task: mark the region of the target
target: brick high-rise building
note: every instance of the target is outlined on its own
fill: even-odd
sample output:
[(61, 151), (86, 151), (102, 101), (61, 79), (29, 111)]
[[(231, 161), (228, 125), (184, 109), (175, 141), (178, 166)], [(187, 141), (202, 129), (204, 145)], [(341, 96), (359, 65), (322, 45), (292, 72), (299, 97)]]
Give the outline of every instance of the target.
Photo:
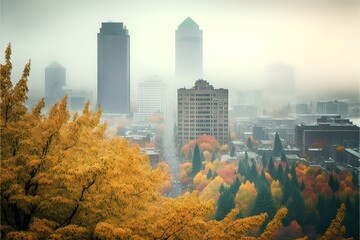
[(177, 131), (179, 143), (182, 145), (191, 140), (195, 140), (201, 135), (210, 135), (216, 137), (216, 138), (220, 144), (228, 144), (229, 140), (228, 113), (228, 89), (216, 89), (205, 80), (199, 79), (191, 89), (182, 88), (178, 90)]

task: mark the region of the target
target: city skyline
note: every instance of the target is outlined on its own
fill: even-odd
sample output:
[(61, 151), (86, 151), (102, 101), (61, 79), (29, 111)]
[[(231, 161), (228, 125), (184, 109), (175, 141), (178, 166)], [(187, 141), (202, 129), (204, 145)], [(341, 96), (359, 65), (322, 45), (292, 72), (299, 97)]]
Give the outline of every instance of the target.
[[(189, 15), (200, 23), (204, 34), (204, 67), (207, 71), (204, 77), (215, 84), (234, 90), (250, 90), (264, 87), (267, 66), (277, 62), (293, 66), (296, 72), (296, 93), (308, 97), (322, 97), (325, 93), (335, 98), (347, 96), (357, 97), (359, 92), (359, 80), (358, 63), (360, 48), (358, 44), (360, 36), (359, 17), (356, 10), (357, 2), (352, 0), (286, 2), (281, 0), (263, 1), (257, 0), (250, 3), (243, 1), (230, 1), (221, 4), (214, 1), (200, 1), (193, 3), (186, 1), (179, 4), (174, 1), (158, 1), (151, 3), (136, 1), (129, 3), (125, 1), (57, 1), (45, 2), (38, 0), (27, 1), (13, 0), (1, 0), (1, 43), (4, 49), (7, 43), (11, 42), (14, 50), (14, 79), (21, 75), (15, 66), (20, 66), (30, 58), (32, 59), (32, 69), (29, 83), (30, 93), (38, 94), (43, 92), (43, 70), (48, 63), (57, 60), (67, 67), (69, 86), (74, 89), (86, 88), (96, 93), (96, 42), (95, 37), (100, 23), (109, 20), (125, 22), (132, 34), (131, 56), (131, 79), (132, 99), (136, 99), (136, 84), (140, 79), (153, 75), (160, 75), (169, 84), (173, 84), (174, 60), (175, 49), (174, 42), (174, 32), (179, 23)], [(146, 14), (146, 18), (138, 17)]]

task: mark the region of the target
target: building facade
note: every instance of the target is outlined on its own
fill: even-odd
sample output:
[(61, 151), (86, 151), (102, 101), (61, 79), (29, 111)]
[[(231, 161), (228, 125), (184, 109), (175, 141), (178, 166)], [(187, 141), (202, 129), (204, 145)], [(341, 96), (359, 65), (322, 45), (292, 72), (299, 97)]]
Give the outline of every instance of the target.
[(98, 51), (97, 56), (98, 59), (97, 64), (98, 71), (97, 82), (97, 103), (101, 106), (104, 113), (125, 114), (130, 114), (130, 37), (126, 28), (121, 22), (107, 22), (102, 24), (100, 31), (97, 36)]
[(216, 89), (205, 80), (200, 79), (195, 82), (195, 86), (193, 88), (189, 89), (184, 88), (178, 89), (177, 130), (178, 140), (180, 145), (184, 145), (188, 141), (197, 139), (201, 135), (210, 135), (216, 137), (216, 138), (220, 144), (228, 144), (229, 140), (228, 113), (228, 89)]
[(343, 119), (339, 116), (334, 118), (325, 116), (317, 120), (319, 121), (315, 124), (303, 124), (295, 126), (295, 139), (297, 147), (300, 149), (303, 155), (309, 155), (309, 152), (316, 150), (321, 152), (322, 156), (326, 157), (330, 157), (332, 150), (338, 146), (343, 146), (349, 148), (359, 148), (359, 140), (360, 128), (347, 119)]
[(203, 73), (203, 32), (199, 29), (199, 25), (195, 21), (188, 17), (179, 25), (175, 33), (175, 73), (177, 78), (184, 79), (190, 79), (192, 80), (201, 78)]
[(49, 109), (58, 101), (64, 96), (64, 88), (66, 84), (66, 69), (57, 62), (55, 61), (45, 68), (45, 99), (46, 109)]
[(160, 77), (154, 77), (149, 79), (148, 79), (139, 83), (138, 84), (137, 107), (137, 111), (134, 115), (134, 119), (138, 121), (148, 121), (148, 118), (155, 113), (161, 113), (165, 115), (167, 107), (167, 88), (165, 83), (161, 81)]

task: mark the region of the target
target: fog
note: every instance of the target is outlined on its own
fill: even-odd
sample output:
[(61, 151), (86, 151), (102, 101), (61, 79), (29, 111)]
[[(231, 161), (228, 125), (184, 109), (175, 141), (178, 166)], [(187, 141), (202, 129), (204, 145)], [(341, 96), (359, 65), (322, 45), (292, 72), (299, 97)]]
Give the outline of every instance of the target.
[(120, 0), (97, 1), (93, 0), (1, 0), (1, 51), (4, 52), (7, 44), (11, 41), (13, 53), (13, 79), (18, 79), (25, 63), (31, 58), (32, 68), (29, 81), (30, 95), (44, 96), (44, 68), (55, 60), (66, 68), (68, 87), (77, 90), (91, 90), (96, 97), (97, 65), (97, 35), (102, 22), (110, 21), (124, 22), (130, 34), (131, 83), (132, 101), (136, 97), (137, 82), (152, 75), (158, 75), (172, 87), (174, 83), (175, 39), (175, 30), (184, 19), (189, 16), (198, 23), (203, 32), (204, 79), (208, 80), (215, 88), (228, 88), (232, 91), (240, 90), (263, 89), (267, 84), (267, 67), (275, 63), (287, 64), (295, 69), (295, 87), (296, 95), (302, 98), (312, 98), (328, 96), (343, 98), (347, 96), (357, 98), (359, 93), (360, 33), (359, 0), (303, 0), (299, 1), (275, 0), (227, 0), (223, 1), (209, 0), (184, 1), (168, 0), (134, 0), (130, 1)]

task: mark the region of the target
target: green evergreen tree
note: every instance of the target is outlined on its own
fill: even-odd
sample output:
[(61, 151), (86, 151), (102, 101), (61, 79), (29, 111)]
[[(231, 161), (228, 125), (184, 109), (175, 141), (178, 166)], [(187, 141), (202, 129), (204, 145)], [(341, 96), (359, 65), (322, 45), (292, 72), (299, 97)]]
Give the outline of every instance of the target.
[(254, 149), (253, 145), (251, 141), (250, 137), (248, 137), (247, 144), (248, 149), (251, 151), (255, 150)]
[(235, 157), (235, 146), (232, 144), (231, 146), (230, 157)]
[(224, 185), (223, 184), (222, 182), (219, 189), (220, 194), (221, 193), (223, 193), (225, 189)]
[(287, 202), (291, 192), (290, 185), (290, 181), (288, 175), (284, 175), (282, 187), (283, 193), (281, 202), (282, 204), (286, 204), (286, 202)]
[(254, 205), (250, 213), (251, 216), (260, 214), (261, 213), (267, 213), (270, 217), (265, 221), (260, 229), (261, 233), (263, 231), (268, 222), (272, 219), (275, 214), (276, 211), (271, 193), (270, 187), (269, 187), (265, 184), (259, 184), (259, 188), (257, 189), (258, 193), (258, 194), (254, 202)]
[(268, 163), (267, 160), (265, 152), (263, 152), (262, 157), (262, 162), (263, 168), (266, 168)]
[(352, 175), (352, 182), (355, 187), (358, 188), (359, 180), (359, 174), (358, 172), (353, 170)]
[(273, 157), (271, 155), (268, 165), (268, 172), (273, 179), (276, 180), (277, 180), (277, 172), (274, 165)]
[(234, 208), (235, 208), (235, 196), (229, 189), (225, 189), (220, 196), (218, 200), (217, 205), (215, 216), (215, 219), (218, 221), (223, 220), (228, 213)]
[(245, 155), (244, 159), (247, 161), (249, 161), (249, 159), (247, 151), (245, 151)]
[(215, 170), (212, 177), (213, 179), (218, 176), (217, 172)]
[(300, 187), (300, 191), (303, 192), (306, 187), (303, 181), (302, 180)]
[(290, 186), (291, 184), (291, 187), (297, 187), (295, 188), (299, 189), (299, 185), (296, 172), (296, 168), (295, 164), (292, 164), (292, 166), (290, 170), (290, 174), (292, 175)]
[(353, 199), (352, 198), (353, 202), (348, 195), (345, 201), (346, 211), (344, 222), (344, 226), (346, 227), (346, 232), (344, 235), (344, 237), (348, 238), (356, 236), (357, 238), (359, 235), (359, 231), (360, 233), (359, 226), (359, 194), (354, 194)]
[(278, 133), (277, 131), (275, 135), (274, 144), (273, 155), (276, 156), (280, 156), (280, 155), (283, 150), (282, 144)]
[(285, 151), (282, 151), (281, 156), (281, 161), (285, 163), (287, 163), (287, 158), (284, 152)]
[(234, 195), (235, 196), (238, 191), (241, 184), (241, 183), (238, 177), (236, 177), (235, 181), (231, 185), (229, 189)]
[(334, 192), (334, 179), (332, 174), (331, 173), (328, 181), (329, 188), (330, 187)]
[(258, 176), (258, 174), (256, 164), (255, 159), (252, 159), (251, 163), (252, 161), (252, 164), (250, 170), (249, 178), (250, 182), (255, 182), (257, 180)]
[(194, 152), (192, 160), (192, 176), (194, 177), (202, 168), (201, 154), (200, 151), (198, 144), (196, 144), (194, 148)]
[(283, 168), (281, 164), (278, 165), (277, 173), (277, 177), (281, 184), (283, 182), (284, 172)]
[(211, 179), (213, 174), (212, 173), (211, 169), (209, 169), (207, 175), (207, 179)]
[(286, 227), (288, 225), (292, 222), (290, 221), (296, 220), (301, 226), (304, 222), (304, 217), (305, 207), (304, 200), (298, 188), (291, 187), (290, 191), (290, 195), (289, 197), (286, 205), (288, 209), (288, 213), (286, 217), (284, 218), (283, 223)]

